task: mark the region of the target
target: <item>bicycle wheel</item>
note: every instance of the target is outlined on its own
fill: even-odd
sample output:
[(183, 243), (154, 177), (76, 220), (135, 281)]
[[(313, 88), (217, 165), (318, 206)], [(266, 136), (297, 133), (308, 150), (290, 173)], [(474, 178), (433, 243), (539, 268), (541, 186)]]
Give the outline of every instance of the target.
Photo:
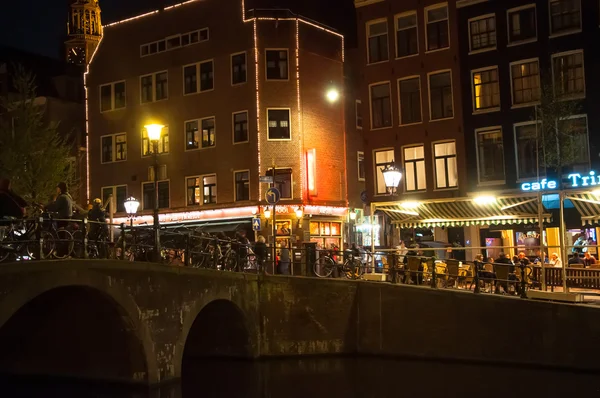
[(74, 246), (73, 235), (69, 231), (62, 229), (56, 231), (53, 237), (54, 241), (54, 249), (52, 255), (57, 259), (64, 259), (68, 257), (72, 254)]
[(361, 277), (364, 271), (361, 261), (358, 259), (350, 259), (345, 262), (344, 267), (344, 271), (346, 278), (351, 279), (357, 279)]
[[(48, 259), (51, 255), (55, 248), (54, 243), (55, 245), (54, 238), (50, 232), (46, 231), (41, 231), (40, 236), (42, 244), (41, 253), (44, 259)], [(27, 254), (30, 258), (39, 259), (40, 253), (40, 242), (36, 240), (27, 243), (26, 248)], [(34, 235), (31, 239), (35, 239)]]
[(79, 230), (72, 232), (73, 246), (73, 247), (72, 254), (73, 252), (73, 257), (78, 258), (84, 258), (83, 232)]
[(328, 277), (332, 274), (335, 267), (334, 261), (330, 257), (321, 257), (314, 263), (313, 270), (316, 276), (324, 278), (324, 277)]

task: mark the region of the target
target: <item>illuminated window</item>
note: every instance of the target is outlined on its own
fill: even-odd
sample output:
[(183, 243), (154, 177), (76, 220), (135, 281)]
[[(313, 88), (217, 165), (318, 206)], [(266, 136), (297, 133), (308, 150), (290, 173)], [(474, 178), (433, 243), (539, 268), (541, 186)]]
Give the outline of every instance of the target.
[(503, 139), (501, 128), (495, 128), (478, 131), (476, 131), (477, 147), (478, 150), (477, 155), (478, 164), (479, 182), (485, 183), (490, 182), (505, 182)]
[(203, 196), (203, 204), (213, 204), (217, 203), (217, 182), (216, 173), (211, 175), (207, 175), (202, 177)]
[(290, 111), (287, 109), (284, 110), (280, 109), (268, 109), (268, 140), (291, 140), (290, 117)]
[(406, 191), (419, 191), (426, 190), (426, 171), (424, 153), (424, 146), (422, 145), (417, 146), (405, 147), (403, 151), (404, 157), (405, 183)]
[(288, 50), (286, 49), (284, 50), (266, 50), (266, 76), (267, 80), (288, 80)]
[(200, 136), (199, 138), (198, 120), (194, 120), (190, 121), (186, 121), (185, 124), (186, 146), (186, 150), (191, 150), (199, 148)]
[(111, 83), (100, 86), (100, 111), (103, 112), (115, 110), (125, 108), (126, 104), (126, 84), (124, 80), (120, 82)]
[(201, 120), (202, 136), (202, 148), (207, 148), (215, 146), (215, 117), (203, 119)]
[[(158, 154), (169, 153), (169, 130), (166, 125), (162, 130), (160, 138), (158, 142)], [(152, 154), (153, 148), (153, 144), (148, 137), (146, 129), (142, 129), (142, 156), (148, 156)]]
[(234, 171), (235, 187), (235, 201), (245, 201), (250, 199), (250, 190), (249, 171)]
[(449, 46), (449, 24), (448, 7), (446, 3), (432, 6), (425, 9), (426, 27), (427, 51), (431, 51), (450, 47)]
[(383, 176), (382, 171), (386, 166), (392, 164), (394, 161), (394, 150), (382, 150), (380, 151), (375, 151), (374, 157), (375, 179), (375, 184), (376, 194), (387, 194), (387, 188), (385, 184), (385, 180)]
[(245, 52), (237, 54), (231, 55), (231, 77), (233, 85), (244, 83), (246, 82), (247, 76), (246, 53)]
[(367, 45), (368, 59), (368, 64), (386, 61), (389, 59), (388, 40), (388, 29), (386, 20), (379, 20), (375, 21), (371, 21), (367, 23), (368, 41)]
[(539, 64), (537, 59), (534, 60), (522, 61), (511, 64), (512, 94), (513, 105), (526, 104), (539, 101), (541, 94), (540, 81)]
[(577, 31), (581, 30), (581, 0), (550, 0), (550, 6), (551, 34), (559, 34), (564, 32)]
[(493, 67), (471, 72), (472, 73), (473, 110), (475, 111), (481, 110), (500, 109), (500, 94), (498, 76), (498, 67)]
[(451, 72), (442, 72), (429, 75), (430, 116), (431, 120), (447, 118), (453, 117), (453, 102), (452, 81)]
[(417, 123), (422, 121), (421, 108), (420, 77), (413, 77), (399, 80), (398, 85), (400, 100), (400, 124), (408, 124)]
[(453, 188), (458, 187), (458, 180), (456, 146), (454, 141), (450, 142), (438, 143), (433, 144), (434, 157), (435, 175), (436, 189)]
[(126, 133), (118, 134), (103, 136), (101, 138), (102, 154), (101, 163), (107, 163), (127, 160), (127, 146)]
[(370, 86), (371, 115), (371, 122), (372, 128), (383, 128), (392, 126), (391, 102), (390, 91), (390, 83), (388, 82), (374, 85)]
[(186, 202), (188, 206), (200, 205), (202, 198), (202, 193), (200, 185), (200, 177), (187, 177), (186, 180), (186, 195), (187, 199)]
[(488, 49), (496, 49), (496, 19), (494, 14), (483, 16), (469, 20), (470, 50), (472, 51), (476, 51)]
[(508, 29), (509, 43), (515, 43), (527, 41), (533, 41), (537, 39), (537, 31), (536, 8), (535, 4), (533, 4), (511, 9), (507, 11), (508, 19)]
[(418, 38), (417, 15), (416, 11), (412, 11), (410, 12), (396, 17), (396, 57), (398, 58), (418, 54)]
[[(155, 201), (155, 186), (154, 182), (143, 183), (143, 198), (142, 202), (143, 210), (153, 210)], [(170, 185), (169, 181), (158, 181), (158, 208), (169, 208), (170, 204)]]
[(239, 143), (248, 142), (249, 137), (248, 136), (248, 112), (233, 113), (233, 143)]
[(556, 54), (552, 56), (552, 62), (554, 85), (556, 91), (556, 95), (562, 97), (578, 97), (585, 96), (584, 58), (582, 50), (572, 52), (568, 53)]

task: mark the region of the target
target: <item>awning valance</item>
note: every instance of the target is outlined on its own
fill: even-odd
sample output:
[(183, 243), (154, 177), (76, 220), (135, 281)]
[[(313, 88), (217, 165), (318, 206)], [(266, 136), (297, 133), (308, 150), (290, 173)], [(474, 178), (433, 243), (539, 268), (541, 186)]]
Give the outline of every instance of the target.
[[(483, 205), (475, 204), (472, 198), (461, 198), (426, 202), (421, 202), (408, 208), (403, 202), (385, 203), (377, 204), (376, 209), (383, 212), (391, 218), (392, 222), (404, 228), (417, 227), (452, 226), (477, 225), (486, 225), (532, 223), (538, 223), (538, 211), (537, 198), (527, 197), (506, 197), (497, 198), (495, 202)], [(543, 213), (543, 222), (550, 222), (551, 214)]]
[(565, 198), (571, 201), (576, 209), (581, 214), (582, 225), (590, 225), (595, 224), (600, 222), (600, 202), (594, 194), (588, 193), (574, 193), (566, 196)]

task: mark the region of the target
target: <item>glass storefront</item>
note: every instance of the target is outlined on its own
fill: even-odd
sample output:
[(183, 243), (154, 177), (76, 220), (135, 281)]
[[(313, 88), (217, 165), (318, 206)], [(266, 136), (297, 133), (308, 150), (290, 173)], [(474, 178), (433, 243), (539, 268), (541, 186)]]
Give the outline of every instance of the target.
[(342, 236), (342, 223), (335, 221), (310, 221), (310, 242), (317, 242), (317, 247), (323, 249), (329, 249), (333, 247), (341, 248)]

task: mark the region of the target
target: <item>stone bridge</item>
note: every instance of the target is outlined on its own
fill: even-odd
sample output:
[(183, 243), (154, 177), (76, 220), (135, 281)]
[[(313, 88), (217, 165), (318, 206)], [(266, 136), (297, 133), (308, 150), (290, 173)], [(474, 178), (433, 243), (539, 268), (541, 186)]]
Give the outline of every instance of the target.
[(105, 260), (27, 262), (5, 265), (0, 268), (0, 373), (69, 376), (82, 378), (155, 384), (181, 378), (187, 360), (199, 357), (221, 356), (251, 358), (278, 356), (333, 354), (367, 354), (446, 359), (599, 370), (600, 345), (596, 341), (600, 333), (600, 310), (594, 307), (557, 304), (474, 294), (461, 291), (439, 291), (427, 288), (377, 283), (244, 274)]

